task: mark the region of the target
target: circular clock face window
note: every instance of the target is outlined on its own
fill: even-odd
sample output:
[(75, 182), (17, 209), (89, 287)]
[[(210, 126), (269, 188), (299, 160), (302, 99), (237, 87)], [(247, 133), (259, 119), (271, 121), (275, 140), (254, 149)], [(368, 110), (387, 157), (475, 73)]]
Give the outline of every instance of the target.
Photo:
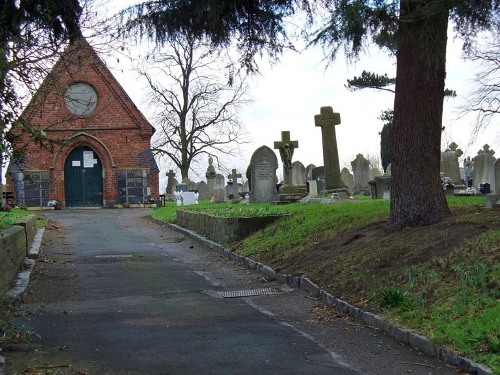
[(65, 104), (68, 110), (72, 113), (76, 115), (90, 115), (95, 109), (97, 105), (97, 94), (93, 87), (87, 84), (83, 83), (76, 83), (69, 86), (64, 96)]

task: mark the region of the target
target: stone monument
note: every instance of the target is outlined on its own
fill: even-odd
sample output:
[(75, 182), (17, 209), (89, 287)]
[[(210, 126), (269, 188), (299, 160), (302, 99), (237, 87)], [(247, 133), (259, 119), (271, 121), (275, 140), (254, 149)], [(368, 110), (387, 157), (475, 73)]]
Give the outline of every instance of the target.
[(496, 158), (494, 157), (495, 151), (491, 150), (489, 144), (484, 144), (483, 149), (478, 151), (478, 155), (473, 159), (473, 185), (477, 191), (480, 191), (480, 185), (486, 183), (490, 184), (491, 191), (496, 191), (495, 183), (494, 168), (494, 163), (496, 162)]
[(323, 153), (325, 172), (325, 189), (328, 190), (337, 189), (341, 188), (341, 182), (339, 161), (336, 137), (335, 126), (341, 124), (340, 114), (333, 112), (332, 107), (327, 106), (325, 107), (321, 107), (320, 114), (314, 116), (315, 126), (321, 127), (322, 137)]
[(248, 170), (249, 179), (250, 197), (251, 202), (269, 202), (277, 199), (276, 182), (276, 171), (278, 167), (278, 161), (276, 155), (273, 150), (266, 146), (262, 146), (253, 153)]
[(217, 174), (213, 165), (213, 159), (211, 155), (208, 158), (208, 162), (209, 164), (205, 175), (207, 180), (206, 196), (209, 200), (213, 197), (214, 191), (214, 190), (215, 177)]
[(351, 162), (354, 178), (354, 193), (361, 194), (367, 193), (369, 189), (368, 181), (370, 180), (370, 170), (369, 161), (361, 154), (356, 155), (356, 159)]
[(443, 172), (445, 177), (449, 177), (452, 181), (455, 186), (460, 185), (461, 183), (459, 162), (458, 159), (463, 154), (462, 150), (458, 149), (458, 145), (453, 141), (449, 146), (441, 155), (441, 159), (440, 168), (441, 172)]

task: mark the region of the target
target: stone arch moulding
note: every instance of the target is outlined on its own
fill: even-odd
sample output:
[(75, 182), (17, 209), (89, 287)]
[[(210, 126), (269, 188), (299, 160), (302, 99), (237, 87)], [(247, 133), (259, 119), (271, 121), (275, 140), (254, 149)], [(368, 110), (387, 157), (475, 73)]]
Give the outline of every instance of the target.
[(98, 138), (94, 136), (84, 132), (80, 132), (70, 136), (65, 143), (70, 145), (74, 147), (68, 147), (68, 149), (63, 152), (59, 150), (54, 153), (51, 169), (57, 169), (59, 163), (60, 168), (60, 164), (64, 165), (65, 158), (59, 158), (60, 154), (64, 155), (68, 155), (75, 147), (84, 146), (88, 146), (94, 150), (98, 155), (103, 165), (103, 172), (105, 167), (112, 168), (116, 166), (112, 155), (107, 146)]

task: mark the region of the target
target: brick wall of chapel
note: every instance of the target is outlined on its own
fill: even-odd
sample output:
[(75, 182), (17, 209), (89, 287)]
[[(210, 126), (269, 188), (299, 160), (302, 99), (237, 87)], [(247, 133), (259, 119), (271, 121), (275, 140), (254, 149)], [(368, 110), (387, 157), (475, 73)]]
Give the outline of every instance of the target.
[[(68, 48), (44, 82), (23, 115), (31, 124), (39, 124), (45, 131), (49, 139), (59, 142), (64, 142), (63, 146), (56, 146), (54, 152), (34, 144), (28, 134), (23, 134), (18, 142), (27, 146), (27, 170), (50, 170), (51, 189), (56, 200), (64, 201), (64, 162), (68, 154), (76, 147), (89, 146), (99, 157), (103, 166), (103, 184), (105, 201), (116, 198), (116, 171), (120, 169), (149, 169), (150, 166), (145, 159), (138, 154), (150, 149), (150, 140), (154, 130), (138, 110), (130, 99), (86, 41), (82, 40), (75, 45)], [(91, 85), (97, 93), (98, 99), (97, 107), (89, 116), (74, 116), (64, 105), (64, 94), (67, 88), (75, 82), (83, 82)], [(151, 172), (151, 195), (158, 198), (159, 184), (158, 172)]]

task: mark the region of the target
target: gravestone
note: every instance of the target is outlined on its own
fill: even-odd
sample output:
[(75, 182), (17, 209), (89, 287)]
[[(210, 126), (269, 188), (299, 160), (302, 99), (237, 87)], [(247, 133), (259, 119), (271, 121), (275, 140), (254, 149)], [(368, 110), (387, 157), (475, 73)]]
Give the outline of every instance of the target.
[(494, 191), (496, 191), (494, 171), (494, 163), (496, 162), (496, 158), (493, 156), (495, 152), (490, 149), (489, 145), (485, 144), (482, 150), (479, 150), (477, 155), (473, 159), (473, 183), (476, 190), (479, 190), (481, 184), (488, 183), (490, 184), (490, 188)]
[(306, 185), (306, 170), (303, 164), (300, 161), (296, 161), (292, 163), (292, 184), (296, 186), (300, 186), (302, 187)]
[(189, 205), (198, 204), (198, 200), (199, 194), (196, 192), (184, 192), (182, 193), (182, 197), (183, 205), (185, 206)]
[(232, 181), (231, 185), (228, 181), (228, 186), (230, 187), (228, 193), (228, 197), (233, 198), (231, 197), (236, 197), (238, 194), (238, 178), (240, 178), (243, 176), (239, 173), (237, 173), (237, 170), (233, 168), (231, 174), (230, 174), (226, 177)]
[(459, 163), (458, 158), (463, 154), (462, 150), (458, 149), (458, 145), (455, 143), (453, 141), (445, 151), (441, 153), (440, 171), (443, 172), (445, 177), (449, 177), (455, 185), (459, 185), (461, 183)]
[(207, 199), (211, 199), (213, 195), (214, 191), (214, 186), (216, 174), (217, 174), (213, 165), (213, 160), (212, 156), (208, 156), (208, 162), (209, 164), (207, 168), (206, 174), (205, 174), (207, 181), (206, 197)]
[(215, 204), (216, 203), (225, 202), (226, 200), (225, 180), (223, 175), (220, 174), (216, 174), (214, 184), (214, 191), (213, 195)]
[(308, 197), (311, 198), (317, 198), (319, 197), (318, 192), (317, 180), (310, 180), (309, 183), (309, 192)]
[(368, 182), (370, 180), (370, 176), (369, 161), (361, 154), (356, 155), (356, 159), (351, 162), (354, 178), (354, 186), (353, 190), (358, 193), (368, 191), (369, 187)]
[(188, 185), (189, 191), (197, 191), (198, 189), (198, 184), (200, 183), (191, 182), (190, 181)]
[(175, 174), (171, 168), (167, 174), (166, 172), (167, 180), (166, 194), (169, 195), (173, 194), (176, 183), (174, 183), (175, 179)]
[(347, 188), (351, 191), (353, 190), (354, 184), (354, 180), (353, 176), (348, 169), (344, 167), (341, 172), (341, 179), (343, 186)]
[(206, 200), (207, 198), (207, 183), (204, 181), (200, 181), (197, 187), (197, 188), (199, 195), (199, 200)]
[(291, 141), (289, 131), (281, 131), (281, 141), (274, 141), (274, 149), (278, 149), (283, 165), (283, 169), (284, 183), (283, 188), (293, 186), (292, 177), (292, 159), (294, 151), (298, 146), (298, 141)]
[(313, 179), (312, 176), (312, 170), (317, 167), (313, 164), (309, 164), (306, 168), (306, 172), (305, 170), (306, 176), (306, 181), (309, 181)]
[(324, 180), (325, 178), (325, 168), (324, 166), (320, 166), (315, 168), (311, 170), (312, 179), (317, 180)]
[(341, 188), (341, 182), (339, 161), (336, 137), (335, 126), (341, 124), (340, 113), (334, 113), (332, 107), (326, 106), (328, 107), (321, 107), (320, 114), (314, 116), (315, 126), (321, 127), (322, 135), (323, 156), (325, 169), (325, 188), (328, 190)]
[(269, 202), (277, 198), (276, 183), (276, 171), (278, 167), (278, 160), (273, 150), (266, 146), (262, 146), (254, 152), (251, 158), (249, 168), (250, 172), (250, 176), (251, 202)]
[(250, 191), (249, 182), (250, 181), (246, 180), (243, 185), (242, 189), (242, 193), (245, 195), (249, 193)]
[(468, 158), (464, 158), (463, 164), (464, 180), (466, 187), (472, 187), (471, 181), (472, 175), (472, 162), (470, 158), (470, 156), (466, 157)]
[(175, 191), (179, 192), (183, 191), (181, 192), (188, 192), (189, 190), (188, 185), (184, 183), (180, 183), (175, 186)]

